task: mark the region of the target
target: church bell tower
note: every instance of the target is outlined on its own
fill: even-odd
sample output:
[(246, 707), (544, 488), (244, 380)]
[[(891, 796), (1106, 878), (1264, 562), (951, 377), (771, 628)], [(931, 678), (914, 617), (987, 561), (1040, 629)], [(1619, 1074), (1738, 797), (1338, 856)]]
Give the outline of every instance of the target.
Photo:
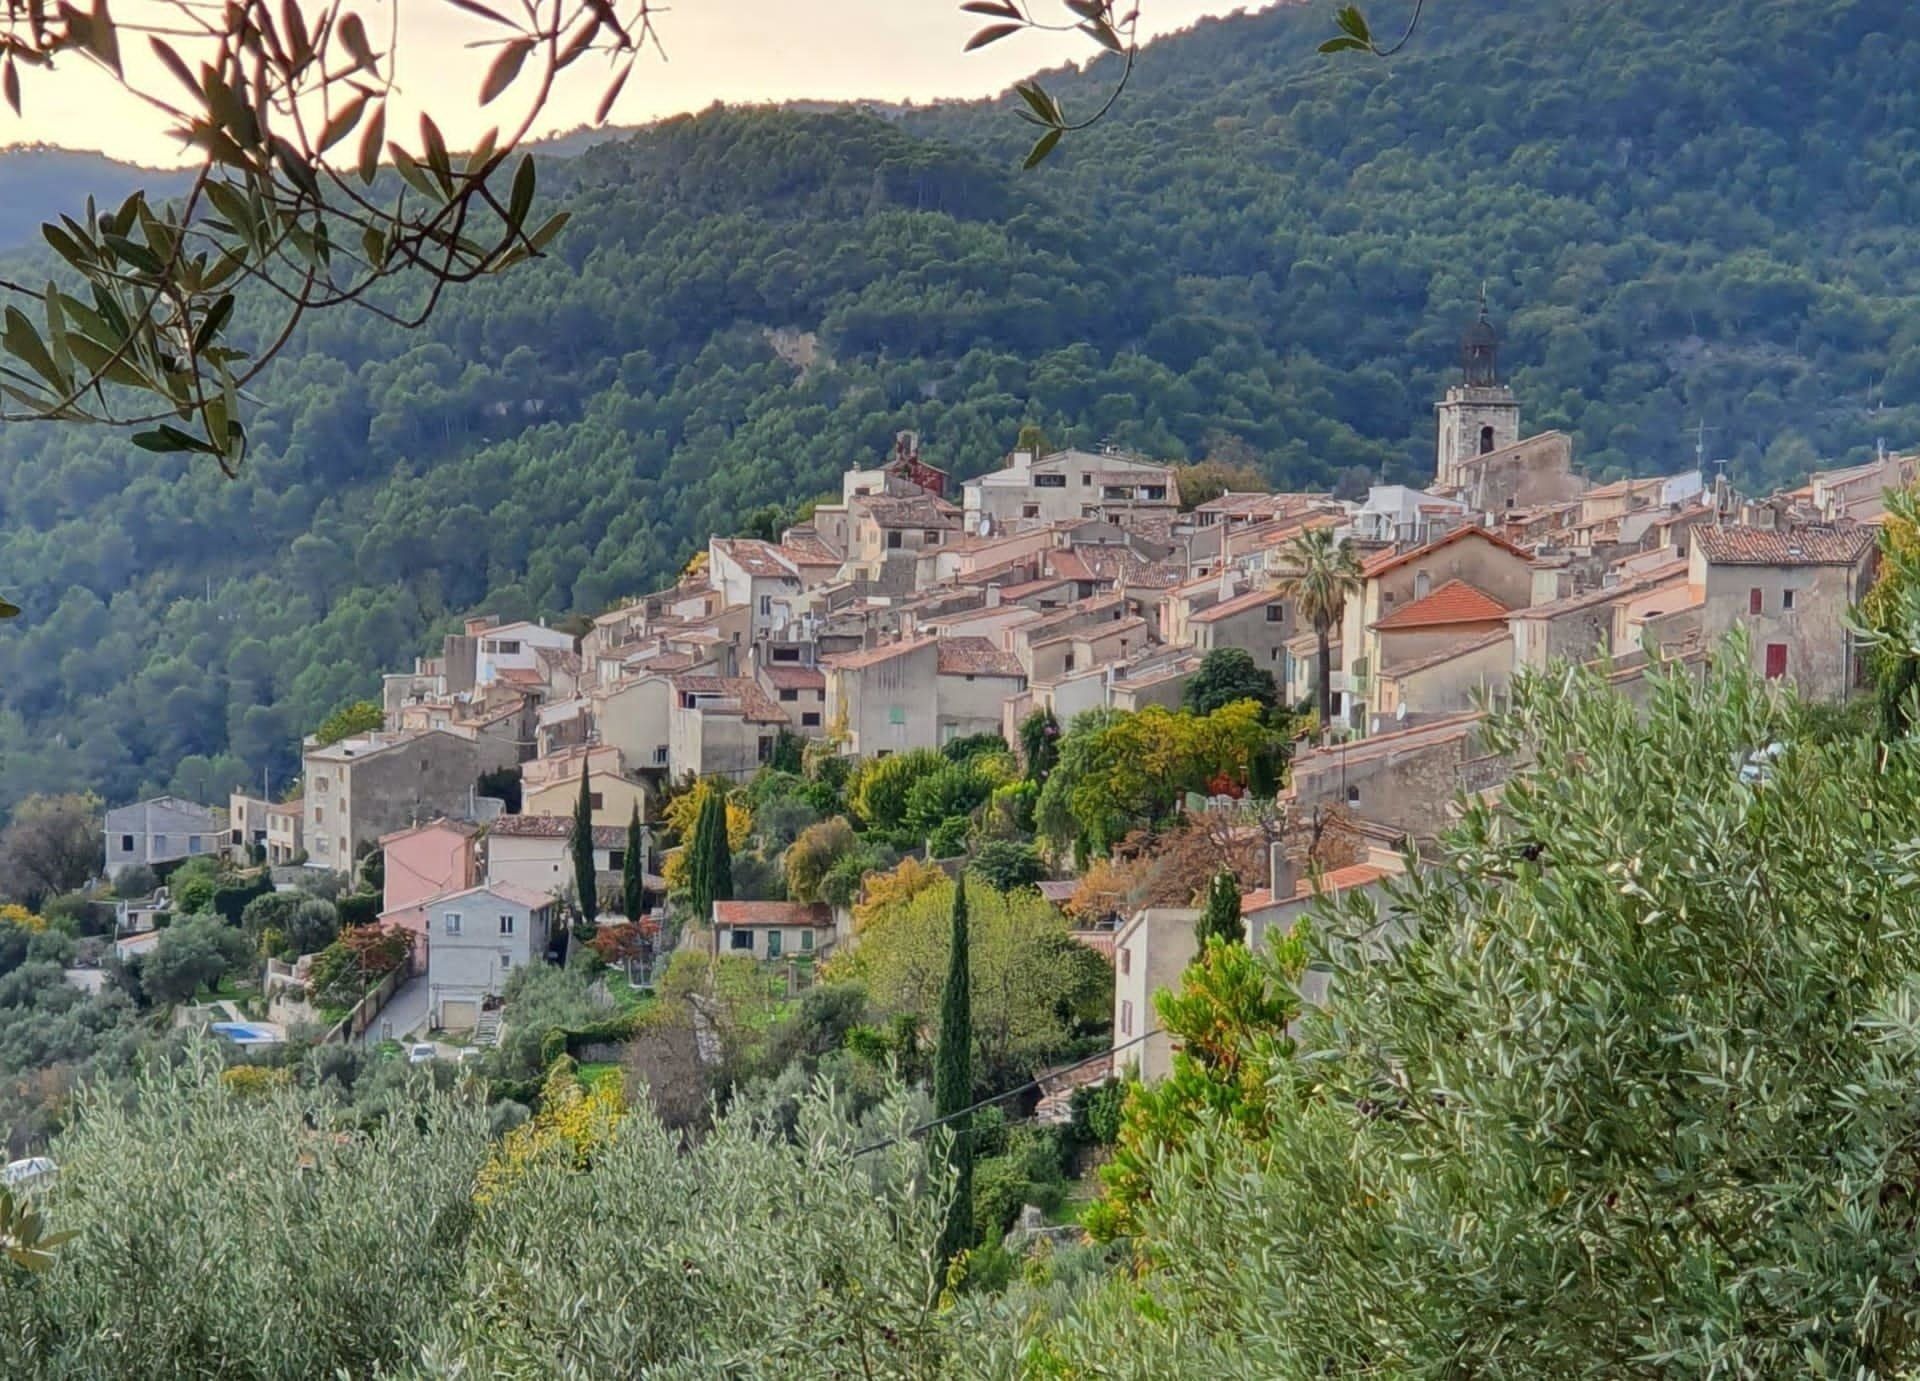
[(1519, 439), (1520, 408), (1513, 391), (1500, 381), (1498, 366), (1498, 335), (1489, 318), (1485, 291), (1483, 286), (1478, 319), (1469, 327), (1462, 341), (1463, 383), (1449, 387), (1443, 399), (1436, 404), (1438, 431), (1435, 484), (1439, 487), (1460, 487), (1468, 483), (1463, 468), (1473, 458), (1512, 444)]

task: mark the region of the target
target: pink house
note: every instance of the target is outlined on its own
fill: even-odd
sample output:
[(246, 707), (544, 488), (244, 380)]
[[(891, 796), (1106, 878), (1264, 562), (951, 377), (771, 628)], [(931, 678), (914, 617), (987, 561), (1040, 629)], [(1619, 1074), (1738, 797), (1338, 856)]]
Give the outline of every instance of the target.
[(426, 903), (444, 894), (469, 889), (480, 882), (477, 825), (441, 819), (383, 836), (379, 841), (384, 851), (384, 889), (380, 924), (401, 926), (414, 934), (416, 961), (426, 960)]

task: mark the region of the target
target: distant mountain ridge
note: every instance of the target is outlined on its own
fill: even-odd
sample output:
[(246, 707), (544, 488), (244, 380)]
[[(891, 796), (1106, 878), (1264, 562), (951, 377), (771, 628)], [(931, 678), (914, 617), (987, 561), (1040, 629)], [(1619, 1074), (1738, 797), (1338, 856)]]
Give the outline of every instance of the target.
[[(0, 428), (0, 586), (26, 613), (0, 631), (0, 809), (30, 790), (89, 785), (117, 798), (154, 786), (203, 797), (294, 769), (297, 736), (479, 607), (513, 618), (587, 612), (667, 582), (708, 535), (823, 492), (910, 427), (932, 461), (964, 478), (992, 466), (1028, 422), (1063, 444), (1108, 441), (1159, 456), (1246, 458), (1285, 487), (1432, 477), (1434, 400), (1455, 375), (1458, 338), (1485, 283), (1527, 430), (1566, 429), (1595, 478), (1685, 468), (1697, 424), (1749, 489), (1920, 440), (1920, 33), (1896, 0), (1716, 0), (1681, 11), (1660, 0), (1455, 0), (1392, 62), (1318, 56), (1325, 11), (1295, 6), (1208, 22), (1151, 48), (1115, 113), (1032, 174), (1017, 170), (1029, 134), (1004, 99), (914, 110), (723, 111), (666, 121), (554, 163), (543, 182), (576, 216), (549, 259), (452, 295), (431, 325), (411, 335), (352, 311), (313, 319), (260, 391), (252, 454), (239, 481), (132, 450), (123, 437), (52, 426)], [(1093, 109), (1115, 71), (1048, 74), (1072, 114)], [(800, 370), (771, 341), (814, 339), (819, 363)], [(256, 303), (236, 315), (241, 330), (268, 329)]]
[(176, 170), (155, 169), (118, 161), (101, 154), (32, 145), (0, 148), (0, 250), (40, 243), (40, 225), (63, 214), (78, 215), (89, 195), (102, 205), (116, 205), (139, 187), (163, 195), (187, 185), (187, 175)]

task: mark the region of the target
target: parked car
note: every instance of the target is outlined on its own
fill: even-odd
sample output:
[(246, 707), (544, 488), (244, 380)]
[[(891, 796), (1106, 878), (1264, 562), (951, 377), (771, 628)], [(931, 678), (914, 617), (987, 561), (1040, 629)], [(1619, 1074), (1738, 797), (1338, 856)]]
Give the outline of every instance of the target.
[(409, 1064), (414, 1065), (433, 1062), (437, 1057), (437, 1049), (432, 1043), (416, 1043), (408, 1047), (407, 1058)]
[(49, 1180), (57, 1173), (57, 1165), (51, 1157), (38, 1156), (13, 1161), (0, 1168), (0, 1186), (16, 1190), (25, 1189)]

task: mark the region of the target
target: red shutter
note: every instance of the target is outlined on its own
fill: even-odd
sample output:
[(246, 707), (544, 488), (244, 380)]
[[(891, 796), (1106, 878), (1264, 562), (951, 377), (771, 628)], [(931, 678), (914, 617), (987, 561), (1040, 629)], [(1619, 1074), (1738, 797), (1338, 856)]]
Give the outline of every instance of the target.
[(1767, 679), (1781, 679), (1787, 674), (1787, 645), (1782, 643), (1771, 643), (1766, 645), (1765, 654), (1765, 675)]
[(1749, 613), (1757, 616), (1763, 612), (1763, 593), (1760, 587), (1751, 587), (1749, 597)]

